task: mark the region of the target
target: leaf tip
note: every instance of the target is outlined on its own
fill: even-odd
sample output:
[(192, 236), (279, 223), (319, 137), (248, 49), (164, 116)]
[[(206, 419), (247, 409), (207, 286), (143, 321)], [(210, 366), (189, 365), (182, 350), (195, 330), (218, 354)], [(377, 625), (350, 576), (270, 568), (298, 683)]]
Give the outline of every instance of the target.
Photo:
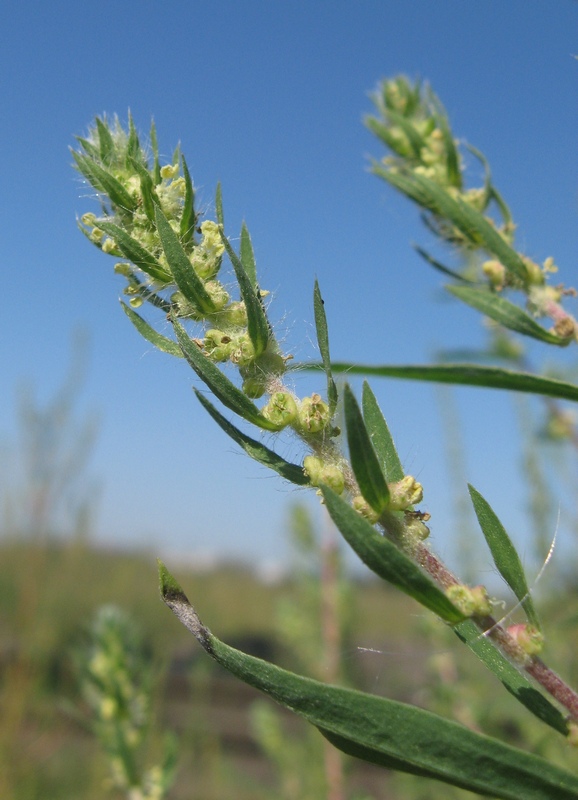
[(176, 580), (168, 570), (164, 563), (159, 558), (158, 563), (159, 582), (162, 599), (166, 602), (170, 600), (174, 601), (178, 600), (188, 602), (188, 601), (181, 587)]

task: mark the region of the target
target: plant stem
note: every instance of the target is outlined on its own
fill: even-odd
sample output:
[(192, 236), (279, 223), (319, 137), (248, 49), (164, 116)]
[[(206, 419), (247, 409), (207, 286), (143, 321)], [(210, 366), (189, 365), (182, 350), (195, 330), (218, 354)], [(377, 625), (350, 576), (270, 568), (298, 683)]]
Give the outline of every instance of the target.
[[(331, 683), (338, 683), (340, 678), (340, 662), (341, 634), (339, 616), (339, 556), (336, 532), (327, 513), (324, 513), (323, 539), (321, 549), (321, 630), (323, 641), (324, 671), (327, 681)], [(327, 788), (327, 800), (345, 800), (343, 765), (342, 754), (325, 739), (324, 744), (324, 759)]]
[[(570, 716), (574, 721), (578, 722), (578, 693), (570, 687), (552, 670), (540, 659), (535, 656), (528, 656), (507, 631), (491, 616), (485, 617), (474, 617), (473, 620), (485, 636), (491, 639), (512, 662), (515, 666), (529, 674), (540, 686), (568, 711)], [(445, 589), (459, 582), (438, 557), (423, 544), (419, 544), (416, 550), (416, 556), (419, 563), (434, 580)]]

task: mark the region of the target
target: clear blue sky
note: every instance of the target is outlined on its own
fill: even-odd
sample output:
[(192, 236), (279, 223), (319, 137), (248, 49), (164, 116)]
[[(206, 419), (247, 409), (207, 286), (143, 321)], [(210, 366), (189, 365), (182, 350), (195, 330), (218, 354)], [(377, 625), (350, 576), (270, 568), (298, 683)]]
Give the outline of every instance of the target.
[[(154, 114), (162, 152), (169, 155), (180, 139), (202, 203), (210, 209), (217, 180), (222, 181), (228, 234), (236, 236), (244, 218), (251, 232), (263, 285), (274, 292), (272, 311), (297, 359), (314, 358), (311, 295), (315, 276), (325, 296), (335, 359), (423, 363), (440, 347), (484, 342), (477, 314), (439, 299), (440, 276), (428, 271), (409, 247), (410, 241), (428, 243), (413, 208), (367, 172), (368, 156), (382, 152), (360, 121), (372, 107), (367, 95), (381, 77), (404, 73), (429, 79), (447, 108), (456, 133), (484, 151), (519, 223), (519, 244), (538, 261), (554, 254), (566, 283), (577, 282), (576, 104), (578, 5), (571, 0), (460, 0), (381, 0), (354, 2), (164, 2), (39, 3), (5, 0), (0, 11), (2, 254), (4, 301), (1, 314), (0, 367), (2, 378), (0, 437), (5, 453), (15, 437), (15, 387), (21, 378), (33, 379), (42, 398), (49, 398), (64, 376), (71, 331), (80, 323), (90, 332), (92, 347), (83, 405), (101, 412), (102, 428), (90, 470), (103, 482), (96, 532), (101, 539), (125, 543), (147, 542), (157, 549), (220, 551), (250, 559), (282, 555), (287, 505), (302, 496), (241, 455), (198, 406), (190, 389), (196, 378), (186, 366), (152, 350), (134, 332), (117, 304), (122, 282), (112, 274), (112, 261), (91, 248), (75, 227), (75, 215), (95, 209), (71, 164), (68, 148), (96, 114), (132, 112), (138, 126), (146, 131)], [(469, 451), (466, 479), (475, 484), (522, 535), (524, 494), (510, 478), (519, 463), (516, 413), (510, 397), (494, 392), (459, 391), (457, 397)], [(436, 390), (413, 383), (374, 383), (408, 469), (423, 481), (438, 548), (447, 552), (451, 506)], [(287, 441), (284, 456), (298, 458), (298, 451)]]

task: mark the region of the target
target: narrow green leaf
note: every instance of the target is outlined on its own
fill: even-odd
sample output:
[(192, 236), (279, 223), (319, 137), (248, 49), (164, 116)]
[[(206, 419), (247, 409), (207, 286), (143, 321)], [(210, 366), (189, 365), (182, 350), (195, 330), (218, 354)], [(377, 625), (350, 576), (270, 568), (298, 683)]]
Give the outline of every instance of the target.
[(414, 248), (423, 259), (437, 270), (450, 277), (460, 282), (468, 284), (475, 284), (475, 282), (450, 269), (435, 259), (422, 248), (414, 244)]
[(222, 373), (219, 368), (204, 355), (196, 344), (191, 340), (183, 327), (173, 317), (172, 322), (181, 349), (188, 362), (197, 374), (222, 403), (247, 421), (263, 429), (271, 431), (279, 430), (278, 426), (276, 426), (261, 415), (257, 406)]
[(176, 284), (186, 299), (203, 313), (208, 314), (213, 313), (216, 309), (201, 280), (196, 273), (186, 253), (180, 243), (178, 236), (173, 230), (160, 207), (156, 206), (155, 211), (155, 217), (158, 231), (166, 258)]
[(185, 178), (185, 195), (180, 224), (180, 235), (183, 242), (187, 245), (194, 237), (194, 230), (196, 219), (194, 205), (195, 197), (193, 184), (184, 155), (181, 155), (181, 161), (184, 180)]
[(522, 564), (515, 548), (503, 525), (485, 498), (472, 486), (468, 483), (468, 488), (477, 518), (492, 555), (495, 564), (500, 574), (522, 605), (530, 623), (540, 629), (540, 622), (531, 597)]
[(140, 176), (141, 195), (143, 199), (143, 208), (148, 219), (151, 223), (155, 222), (154, 210), (155, 206), (155, 200), (158, 201), (151, 176), (145, 171)]
[(101, 192), (107, 195), (113, 205), (120, 211), (126, 210), (131, 212), (135, 210), (137, 206), (137, 200), (133, 198), (119, 181), (110, 173), (90, 157), (72, 151), (72, 155), (75, 161), (77, 167), (82, 174), (96, 190)]
[(419, 205), (452, 222), (470, 242), (494, 255), (501, 262), (505, 268), (522, 281), (527, 280), (527, 269), (519, 254), (505, 241), (496, 229), (481, 213), (462, 201), (451, 197), (446, 190), (422, 175), (406, 172), (393, 172), (378, 164), (374, 164), (374, 172), (384, 179)]
[(87, 155), (93, 160), (98, 161), (100, 158), (100, 150), (95, 144), (88, 140), (80, 136), (76, 136), (75, 139), (81, 146)]
[(259, 293), (259, 287), (252, 283), (241, 261), (231, 246), (222, 229), (221, 230), (221, 238), (234, 269), (246, 310), (248, 332), (257, 357), (264, 352), (271, 337), (271, 331)]
[(96, 117), (96, 124), (98, 133), (100, 158), (103, 164), (108, 165), (114, 156), (114, 144), (112, 136), (108, 127), (102, 120)]
[(182, 358), (183, 354), (178, 344), (172, 340), (160, 334), (144, 319), (125, 303), (121, 301), (121, 306), (128, 317), (141, 335), (159, 349), (174, 356)]
[[(332, 362), (332, 372), (383, 377), (389, 377), (412, 380), (501, 389), (553, 397), (578, 402), (578, 386), (560, 381), (530, 374), (511, 371), (500, 368), (468, 364), (426, 365), (365, 365), (346, 362)], [(295, 365), (294, 369), (317, 370), (322, 366), (313, 362)]]
[(156, 205), (161, 205), (154, 186), (153, 180), (149, 171), (143, 163), (131, 158), (130, 163), (131, 167), (138, 173), (140, 180), (141, 194), (143, 201), (143, 207), (149, 221), (155, 225), (155, 214), (154, 209)]
[(218, 182), (216, 188), (215, 205), (217, 221), (224, 229), (224, 219), (222, 199), (222, 191), (220, 182)]
[(329, 350), (329, 344), (328, 329), (324, 306), (324, 302), (322, 298), (317, 280), (316, 279), (314, 290), (314, 312), (318, 344), (327, 380), (327, 394), (331, 416), (333, 414), (337, 405), (338, 397), (337, 388), (332, 376), (330, 355)]
[(165, 284), (172, 282), (172, 277), (151, 253), (144, 248), (139, 242), (132, 237), (121, 227), (111, 222), (99, 222), (99, 227), (107, 234), (112, 237), (125, 257), (156, 281)]
[(362, 395), (362, 405), (364, 421), (371, 438), (371, 442), (379, 459), (388, 483), (400, 481), (404, 476), (404, 471), (388, 426), (375, 397), (368, 383), (364, 380)]
[(256, 265), (253, 248), (249, 232), (245, 223), (243, 221), (241, 230), (240, 251), (240, 259), (251, 284), (255, 290), (257, 286), (257, 280)]
[(438, 97), (432, 92), (429, 99), (435, 110), (435, 119), (438, 126), (442, 133), (446, 153), (447, 165), (447, 174), (450, 184), (458, 188), (462, 188), (462, 177), (459, 165), (459, 154), (450, 128), (446, 111)]
[(364, 563), (375, 573), (410, 596), (443, 619), (453, 624), (464, 619), (463, 615), (437, 586), (410, 558), (388, 539), (381, 535), (343, 499), (326, 486), (321, 488), (330, 516), (346, 540)]
[(159, 563), (162, 598), (183, 625), (194, 635), (208, 655), (231, 673), (313, 724), (339, 748), (359, 758), (389, 768), (430, 778), (502, 800), (571, 800), (578, 798), (578, 777), (542, 759), (419, 708), (357, 691), (329, 685), (294, 674), (255, 657), (246, 655), (222, 642), (203, 624), (181, 588), (163, 565)]
[(155, 186), (161, 182), (159, 153), (158, 140), (154, 118), (151, 122), (150, 132), (149, 136), (153, 155), (153, 164), (152, 177)]
[(195, 394), (203, 406), (217, 423), (250, 457), (276, 472), (291, 483), (302, 486), (308, 485), (309, 481), (301, 466), (290, 463), (261, 443), (251, 438), (238, 429), (223, 416), (204, 395), (195, 389)]
[(491, 172), (488, 162), (483, 153), (473, 146), (466, 144), (467, 149), (480, 161), (484, 168), (485, 174), (484, 186), (489, 201), (494, 200), (497, 204), (505, 224), (511, 224), (513, 220), (511, 212), (508, 206), (498, 191), (492, 183)]
[(388, 126), (376, 118), (371, 116), (366, 116), (364, 122), (368, 129), (375, 135), (388, 147), (394, 152), (405, 158), (410, 155), (407, 146), (401, 144), (400, 139), (394, 136), (391, 132)]
[(140, 147), (140, 143), (138, 134), (132, 115), (129, 110), (128, 118), (129, 130), (129, 134), (127, 146), (127, 166), (129, 165), (131, 160), (133, 160), (142, 163), (143, 154)]
[(484, 288), (476, 288), (449, 285), (445, 288), (459, 299), (509, 329), (544, 342), (561, 346), (568, 346), (570, 338), (563, 338), (546, 330), (535, 321), (532, 317), (517, 306), (504, 298)]
[(389, 504), (390, 496), (389, 489), (362, 415), (357, 402), (348, 384), (344, 388), (344, 412), (351, 465), (362, 496), (376, 513), (381, 514)]

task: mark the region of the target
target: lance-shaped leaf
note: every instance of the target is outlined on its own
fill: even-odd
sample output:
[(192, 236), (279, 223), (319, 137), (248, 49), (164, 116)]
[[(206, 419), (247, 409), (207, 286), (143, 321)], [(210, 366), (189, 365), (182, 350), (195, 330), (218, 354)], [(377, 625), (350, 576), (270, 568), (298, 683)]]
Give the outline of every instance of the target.
[(393, 172), (376, 163), (373, 171), (419, 205), (452, 222), (471, 243), (486, 250), (495, 256), (509, 272), (524, 282), (527, 278), (527, 268), (519, 255), (502, 237), (493, 225), (479, 212), (463, 201), (454, 198), (442, 187), (422, 175), (406, 172)]
[(421, 247), (414, 245), (414, 248), (423, 259), (433, 267), (444, 274), (460, 282), (467, 284), (475, 284), (475, 282), (447, 267), (435, 259)]
[(332, 416), (337, 405), (338, 397), (337, 389), (332, 376), (330, 355), (329, 350), (329, 344), (328, 329), (324, 306), (324, 302), (322, 298), (317, 280), (316, 279), (314, 290), (314, 312), (318, 344), (327, 380), (327, 395), (329, 403), (330, 413)]
[(369, 115), (365, 117), (364, 122), (368, 129), (386, 144), (389, 148), (403, 157), (408, 156), (407, 147), (400, 139), (392, 134), (389, 127), (384, 123), (376, 118)]
[(275, 425), (261, 415), (256, 405), (223, 374), (219, 368), (204, 355), (195, 342), (191, 340), (183, 327), (173, 317), (172, 322), (180, 347), (186, 359), (197, 374), (222, 403), (247, 421), (263, 429), (273, 431), (279, 430), (279, 426)]
[(75, 139), (81, 146), (87, 155), (97, 162), (101, 159), (99, 147), (92, 142), (80, 136), (76, 136)]
[(220, 182), (218, 182), (216, 188), (215, 202), (215, 206), (217, 221), (220, 225), (224, 227), (224, 218), (222, 198), (222, 190)]
[(539, 619), (533, 603), (522, 564), (515, 548), (503, 525), (485, 498), (472, 486), (468, 484), (468, 488), (477, 518), (492, 555), (495, 564), (500, 574), (520, 602), (529, 620), (536, 628), (540, 629)]
[(129, 135), (127, 145), (127, 158), (126, 156), (127, 165), (128, 167), (133, 160), (139, 161), (143, 164), (143, 154), (140, 145), (138, 133), (132, 115), (129, 110), (128, 120), (129, 128)]
[(437, 586), (421, 569), (415, 562), (388, 539), (381, 535), (343, 499), (327, 487), (323, 486), (321, 490), (331, 517), (343, 536), (364, 563), (375, 573), (410, 596), (448, 622), (454, 624), (464, 619), (463, 615)]
[(143, 208), (148, 219), (154, 226), (155, 223), (155, 206), (161, 205), (153, 182), (153, 178), (147, 167), (143, 162), (133, 158), (130, 161), (130, 165), (133, 170), (139, 174), (141, 193)]
[(97, 116), (95, 120), (97, 129), (99, 144), (99, 150), (101, 162), (106, 165), (112, 161), (115, 155), (115, 151), (114, 142), (108, 126), (100, 119)]
[(161, 209), (157, 205), (155, 212), (157, 228), (168, 264), (175, 282), (185, 298), (204, 314), (209, 314), (215, 312), (216, 308), (211, 298), (207, 292), (202, 281), (198, 276), (181, 244), (177, 235), (173, 230)]
[(379, 459), (388, 483), (400, 481), (404, 476), (404, 471), (393, 440), (385, 419), (378, 404), (374, 394), (368, 383), (364, 380), (362, 395), (362, 405), (364, 421), (371, 438), (372, 445)]
[(111, 222), (99, 222), (98, 225), (103, 231), (113, 238), (119, 248), (124, 256), (154, 280), (164, 284), (172, 283), (172, 277), (153, 255), (121, 227)]
[(179, 231), (182, 240), (186, 245), (193, 239), (195, 220), (196, 222), (194, 204), (195, 197), (193, 184), (184, 155), (181, 154), (181, 161), (185, 183), (185, 196), (183, 205)]
[(174, 356), (182, 358), (183, 354), (178, 344), (172, 340), (160, 334), (144, 319), (125, 303), (121, 301), (121, 306), (128, 317), (141, 335), (160, 350)]
[(240, 242), (240, 259), (251, 284), (255, 289), (257, 286), (257, 278), (255, 257), (249, 231), (244, 221), (242, 224)]
[(231, 246), (221, 228), (221, 238), (233, 266), (247, 313), (247, 327), (249, 335), (257, 356), (264, 352), (272, 335), (259, 292), (259, 288), (251, 282), (243, 264)]
[(435, 109), (435, 120), (442, 134), (445, 151), (447, 167), (447, 176), (451, 185), (461, 189), (462, 186), (462, 177), (459, 164), (459, 156), (455, 142), (448, 121), (447, 114), (441, 102), (437, 96), (432, 93), (430, 97), (430, 101)]
[[(471, 364), (417, 365), (366, 365), (347, 362), (332, 362), (332, 372), (383, 377), (389, 377), (412, 380), (501, 389), (553, 397), (578, 402), (578, 386), (561, 381), (542, 377), (526, 373), (521, 373), (494, 367), (487, 367)], [(320, 364), (314, 362), (295, 365), (295, 369), (320, 369)]]
[(224, 417), (203, 394), (195, 389), (195, 394), (203, 406), (217, 423), (250, 457), (269, 468), (275, 471), (284, 478), (294, 484), (304, 486), (309, 484), (309, 479), (305, 474), (302, 466), (292, 464), (264, 445), (248, 436), (237, 428)]
[(346, 384), (344, 388), (344, 412), (351, 465), (362, 496), (377, 514), (381, 514), (389, 505), (390, 495), (388, 485), (381, 468), (380, 462), (372, 445), (370, 435), (364, 421), (361, 411), (350, 387)]
[(94, 159), (76, 152), (72, 150), (72, 155), (79, 170), (95, 189), (107, 195), (113, 205), (120, 211), (126, 210), (131, 212), (135, 210), (137, 206), (137, 201), (113, 175), (97, 163)]
[(493, 184), (491, 174), (489, 163), (481, 151), (471, 145), (466, 144), (466, 148), (480, 161), (484, 168), (485, 173), (484, 184), (485, 191), (488, 197), (488, 201), (493, 199), (496, 203), (499, 209), (505, 224), (511, 224), (513, 220), (511, 212), (505, 201)]
[(150, 129), (149, 138), (153, 155), (153, 160), (152, 177), (155, 186), (161, 183), (160, 165), (159, 154), (158, 139), (154, 120), (152, 120)]
[(552, 344), (567, 346), (571, 338), (563, 338), (546, 330), (535, 321), (532, 317), (517, 306), (506, 299), (484, 288), (475, 288), (449, 285), (445, 288), (456, 297), (507, 328), (527, 336)]
[(246, 655), (222, 642), (203, 624), (181, 588), (163, 564), (159, 565), (162, 598), (179, 620), (196, 638), (207, 654), (231, 673), (315, 725), (335, 746), (356, 757), (389, 768), (429, 778), (503, 800), (576, 800), (578, 796), (578, 777), (544, 760), (417, 707), (352, 690), (326, 684), (294, 674), (255, 657)]

